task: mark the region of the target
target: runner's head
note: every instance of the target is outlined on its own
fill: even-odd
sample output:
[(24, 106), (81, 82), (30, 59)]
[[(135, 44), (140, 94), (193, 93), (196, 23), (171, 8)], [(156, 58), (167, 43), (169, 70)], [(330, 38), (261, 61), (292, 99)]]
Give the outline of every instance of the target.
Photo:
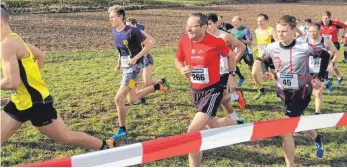
[(257, 23), (259, 27), (260, 28), (261, 28), (265, 29), (268, 25), (269, 17), (265, 14), (262, 13), (258, 15), (257, 19)]
[(239, 29), (242, 24), (242, 21), (240, 16), (235, 16), (234, 18), (233, 16), (232, 22), (233, 26), (238, 29), (238, 27)]
[(316, 23), (311, 23), (308, 27), (309, 37), (313, 39), (317, 39), (320, 35), (320, 31), (321, 27), (320, 24)]
[(295, 36), (296, 30), (296, 18), (293, 16), (287, 15), (285, 15), (281, 17), (277, 22), (276, 28), (276, 32), (280, 42), (283, 44), (287, 44), (293, 41)]
[(218, 17), (218, 22), (216, 23), (220, 26), (223, 26), (224, 22), (223, 21), (223, 17), (224, 16), (220, 15)]
[(113, 6), (108, 9), (109, 15), (109, 20), (113, 27), (117, 27), (123, 24), (124, 24), (126, 14), (125, 16), (125, 10), (122, 6), (116, 5), (115, 5)]
[(331, 17), (331, 12), (330, 11), (326, 11), (321, 14), (323, 24), (326, 25), (328, 25), (330, 23)]
[(126, 19), (126, 25), (132, 27), (136, 27), (137, 23), (137, 20), (134, 18), (130, 17)]
[(7, 9), (4, 4), (1, 4), (1, 30), (5, 30), (3, 26), (8, 26), (9, 18), (9, 13)]
[(203, 39), (206, 34), (206, 31), (208, 23), (207, 17), (204, 14), (200, 13), (192, 13), (188, 19), (186, 29), (189, 39), (193, 40), (194, 41), (199, 41)]
[(207, 15), (208, 23), (207, 32), (208, 32), (210, 33), (215, 31), (216, 29), (217, 31), (217, 24), (218, 18), (216, 14), (214, 13), (210, 13), (208, 14)]
[(308, 18), (307, 18), (303, 21), (305, 21), (305, 26), (308, 27), (310, 27), (308, 26), (312, 23), (312, 19)]

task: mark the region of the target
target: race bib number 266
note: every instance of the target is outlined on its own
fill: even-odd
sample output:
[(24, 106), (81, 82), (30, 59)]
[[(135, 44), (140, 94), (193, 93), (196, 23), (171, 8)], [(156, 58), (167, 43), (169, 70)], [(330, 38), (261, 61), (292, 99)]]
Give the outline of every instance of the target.
[(208, 68), (196, 68), (192, 70), (191, 82), (193, 83), (202, 84), (207, 84), (209, 83), (209, 79)]

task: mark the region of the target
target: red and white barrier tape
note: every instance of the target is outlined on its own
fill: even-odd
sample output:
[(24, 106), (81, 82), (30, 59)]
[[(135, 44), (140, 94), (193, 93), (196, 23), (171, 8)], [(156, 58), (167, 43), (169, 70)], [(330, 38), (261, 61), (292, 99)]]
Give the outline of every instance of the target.
[(66, 167), (113, 166), (128, 166), (145, 163), (153, 161), (205, 150), (211, 149), (243, 142), (251, 141), (297, 132), (339, 126), (347, 126), (347, 112), (344, 113), (338, 113), (309, 116), (305, 116), (293, 118), (288, 118), (276, 120), (262, 121), (247, 124), (231, 126), (213, 129), (205, 130), (198, 132), (182, 134), (134, 144), (101, 151), (92, 152), (85, 154), (73, 156), (68, 158), (51, 160), (42, 162), (23, 165), (21, 166), (34, 167)]

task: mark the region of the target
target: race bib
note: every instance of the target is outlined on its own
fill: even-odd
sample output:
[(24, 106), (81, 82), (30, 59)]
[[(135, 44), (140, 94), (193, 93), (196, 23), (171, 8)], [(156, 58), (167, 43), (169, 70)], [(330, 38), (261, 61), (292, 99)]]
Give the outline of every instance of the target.
[(320, 69), (321, 62), (321, 58), (317, 57), (317, 58), (312, 57), (314, 56), (310, 56), (309, 59), (309, 69), (310, 73), (315, 73), (315, 74), (319, 73)]
[(327, 39), (332, 40), (332, 35), (325, 34), (321, 35), (323, 36), (323, 38)]
[(124, 67), (129, 67), (128, 61), (129, 62), (131, 60), (130, 55), (128, 56), (121, 56), (121, 66)]
[(264, 51), (266, 47), (266, 45), (260, 45), (259, 44), (258, 49), (259, 54), (264, 54)]
[(300, 88), (298, 86), (298, 75), (296, 74), (283, 74), (279, 73), (277, 74), (278, 76), (278, 83), (277, 81), (278, 87), (279, 87), (283, 89), (296, 89)]
[(228, 65), (227, 58), (226, 57), (222, 57), (221, 55), (220, 60), (220, 74), (224, 74), (228, 73)]
[(192, 70), (191, 82), (193, 83), (200, 84), (207, 84), (209, 83), (209, 79), (208, 68), (196, 68)]

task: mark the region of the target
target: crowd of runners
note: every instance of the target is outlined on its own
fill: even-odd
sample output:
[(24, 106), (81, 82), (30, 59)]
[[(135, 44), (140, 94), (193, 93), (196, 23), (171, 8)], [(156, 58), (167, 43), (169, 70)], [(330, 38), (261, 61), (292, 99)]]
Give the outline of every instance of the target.
[[(188, 18), (186, 25), (186, 34), (179, 39), (175, 60), (175, 67), (190, 84), (192, 100), (197, 112), (189, 126), (187, 132), (193, 132), (207, 129), (247, 123), (246, 119), (240, 118), (230, 102), (236, 101), (241, 110), (247, 108), (246, 101), (243, 95), (242, 86), (246, 79), (238, 65), (244, 61), (252, 75), (255, 87), (259, 91), (253, 99), (258, 100), (267, 93), (262, 84), (264, 80), (273, 80), (277, 90), (277, 95), (285, 108), (284, 117), (288, 118), (302, 116), (311, 100), (311, 96), (315, 96), (315, 114), (321, 114), (324, 89), (333, 94), (333, 88), (341, 86), (343, 78), (337, 66), (339, 56), (340, 44), (344, 45), (344, 57), (343, 62), (347, 64), (347, 25), (336, 20), (332, 20), (330, 11), (324, 11), (321, 15), (321, 21), (314, 22), (311, 18), (305, 18), (303, 25), (298, 17), (287, 15), (277, 17), (275, 28), (269, 25), (269, 17), (263, 13), (259, 14), (256, 20), (258, 28), (254, 30), (254, 38), (251, 30), (242, 22), (243, 18), (236, 16), (232, 18), (231, 24), (223, 22), (223, 16), (212, 13), (205, 14), (199, 13), (192, 13)], [(1, 145), (20, 128), (24, 122), (29, 121), (41, 132), (58, 143), (74, 145), (90, 149), (98, 149), (102, 150), (115, 147), (118, 139), (126, 137), (128, 133), (126, 126), (126, 100), (131, 104), (141, 104), (146, 103), (146, 95), (159, 91), (165, 94), (169, 92), (169, 83), (166, 77), (155, 79), (152, 75), (154, 60), (150, 52), (155, 44), (155, 39), (149, 34), (145, 32), (145, 26), (138, 24), (136, 18), (128, 17), (123, 7), (115, 5), (109, 8), (109, 20), (114, 40), (114, 44), (119, 53), (119, 58), (113, 71), (123, 74), (115, 100), (119, 126), (115, 134), (105, 141), (81, 132), (69, 131), (53, 106), (54, 101), (46, 84), (42, 79), (40, 69), (45, 65), (45, 55), (39, 48), (24, 42), (22, 38), (11, 30), (9, 13), (5, 6), (1, 4), (1, 67), (3, 75), (1, 82), (1, 90), (12, 90), (11, 98), (1, 98), (1, 105), (5, 107), (1, 113)], [(284, 155), (287, 166), (294, 166), (295, 150), (293, 134), (282, 135)], [(324, 155), (323, 142), (323, 137), (314, 130), (305, 132), (311, 136), (316, 146), (316, 156), (321, 159)], [(203, 152), (189, 153), (189, 166), (200, 166)], [(228, 115), (222, 118), (215, 116), (220, 105)], [(143, 86), (138, 85), (141, 75), (143, 80)], [(335, 87), (332, 75), (336, 75)]]

